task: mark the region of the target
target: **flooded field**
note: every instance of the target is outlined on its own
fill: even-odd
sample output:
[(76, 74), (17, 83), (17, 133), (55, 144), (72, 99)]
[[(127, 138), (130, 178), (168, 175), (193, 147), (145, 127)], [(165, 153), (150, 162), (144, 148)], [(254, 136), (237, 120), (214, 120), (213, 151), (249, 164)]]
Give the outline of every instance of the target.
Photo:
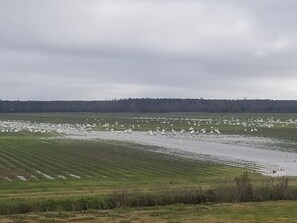
[(139, 144), (150, 145), (160, 147), (156, 152), (172, 154), (193, 159), (200, 159), (209, 160), (229, 165), (240, 166), (244, 167), (248, 169), (257, 171), (266, 175), (277, 176), (289, 175), (292, 176), (297, 176), (297, 153), (287, 151), (293, 151), (296, 147), (296, 143), (292, 142), (282, 141), (277, 139), (231, 135), (207, 135), (207, 134), (195, 136), (188, 133), (182, 135), (168, 134), (153, 135), (142, 132), (133, 132), (129, 133), (121, 132), (89, 132), (82, 136), (69, 136), (70, 138), (83, 139), (102, 139), (127, 141)]
[[(0, 121), (0, 133), (5, 134), (19, 134), (23, 133), (38, 134), (42, 138), (63, 138), (85, 140), (113, 140), (130, 142), (143, 145), (154, 146), (154, 152), (167, 154), (199, 160), (213, 161), (222, 164), (243, 167), (266, 175), (277, 176), (289, 175), (290, 176), (297, 176), (297, 142), (294, 137), (297, 127), (297, 120), (292, 115), (288, 117), (280, 115), (259, 117), (247, 116), (233, 117), (229, 115), (225, 117), (216, 115), (203, 117), (196, 117), (192, 115), (186, 117), (182, 117), (169, 115), (168, 117), (160, 116), (115, 116), (85, 115), (80, 119), (76, 119), (78, 123), (71, 123), (64, 120), (60, 117), (56, 117), (54, 120), (43, 120), (39, 121), (29, 120), (21, 120), (19, 116), (14, 120), (4, 120)], [(19, 179), (23, 179), (20, 175)]]
[(249, 201), (277, 200), (291, 199), (296, 193), (297, 177), (297, 122), (294, 114), (196, 114), (189, 113), (173, 114), (110, 114), (75, 113), (44, 113), (40, 114), (0, 114), (0, 214), (14, 214), (39, 211), (81, 210), (114, 208), (123, 197), (131, 198), (130, 204), (138, 204), (139, 198), (141, 202), (154, 201), (153, 205), (171, 204), (173, 195), (176, 203), (195, 204), (208, 201), (231, 202), (238, 201), (238, 179), (242, 180), (245, 175), (253, 184), (253, 196)]

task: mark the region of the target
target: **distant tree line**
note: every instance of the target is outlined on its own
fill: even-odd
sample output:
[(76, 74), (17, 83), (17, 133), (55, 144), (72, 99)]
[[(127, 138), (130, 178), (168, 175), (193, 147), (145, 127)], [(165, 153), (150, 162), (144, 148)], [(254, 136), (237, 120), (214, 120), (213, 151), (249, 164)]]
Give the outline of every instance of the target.
[(297, 101), (293, 100), (221, 100), (199, 99), (162, 99), (141, 98), (137, 99), (126, 99), (103, 101), (12, 101), (0, 100), (0, 113), (10, 113), (33, 112), (103, 112), (107, 113), (116, 112), (156, 113), (175, 112), (214, 112), (231, 113), (233, 112), (246, 113), (250, 112), (255, 113), (293, 113), (297, 112)]

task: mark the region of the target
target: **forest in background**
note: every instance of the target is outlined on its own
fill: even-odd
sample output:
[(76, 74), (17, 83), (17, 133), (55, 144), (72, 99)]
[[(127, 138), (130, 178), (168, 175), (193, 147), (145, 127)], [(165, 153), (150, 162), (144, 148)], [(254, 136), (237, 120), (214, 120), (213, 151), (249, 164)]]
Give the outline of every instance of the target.
[(206, 112), (229, 113), (293, 113), (297, 112), (297, 100), (226, 100), (204, 99), (162, 99), (140, 98), (138, 99), (126, 99), (112, 100), (90, 101), (14, 101), (0, 100), (0, 113), (20, 113), (51, 112), (92, 112), (113, 113), (124, 112), (147, 113), (185, 112)]

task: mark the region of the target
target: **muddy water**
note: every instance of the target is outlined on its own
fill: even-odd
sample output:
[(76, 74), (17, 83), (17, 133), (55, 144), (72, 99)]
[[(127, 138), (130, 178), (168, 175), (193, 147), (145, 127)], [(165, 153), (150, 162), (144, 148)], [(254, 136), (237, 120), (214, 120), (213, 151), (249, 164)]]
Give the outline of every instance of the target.
[(77, 137), (87, 139), (102, 139), (126, 141), (141, 144), (160, 147), (157, 152), (172, 154), (195, 159), (205, 159), (236, 166), (242, 166), (260, 172), (265, 175), (280, 176), (284, 175), (297, 176), (297, 153), (293, 152), (296, 148), (296, 144), (275, 139), (259, 137), (255, 137), (216, 135), (212, 135), (202, 134), (194, 136), (189, 134), (175, 135), (169, 133), (165, 134), (157, 134), (153, 135), (143, 132), (134, 132), (130, 133), (118, 132), (90, 132), (82, 136), (69, 136), (72, 137)]

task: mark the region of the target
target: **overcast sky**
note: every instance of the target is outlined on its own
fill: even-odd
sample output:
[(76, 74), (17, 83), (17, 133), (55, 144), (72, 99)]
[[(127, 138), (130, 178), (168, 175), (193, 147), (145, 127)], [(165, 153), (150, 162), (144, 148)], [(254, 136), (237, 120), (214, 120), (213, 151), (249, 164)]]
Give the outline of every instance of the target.
[(119, 98), (154, 97), (239, 99), (244, 98), (297, 99), (297, 0), (291, 0), (25, 0), (0, 0), (0, 100), (94, 100)]

